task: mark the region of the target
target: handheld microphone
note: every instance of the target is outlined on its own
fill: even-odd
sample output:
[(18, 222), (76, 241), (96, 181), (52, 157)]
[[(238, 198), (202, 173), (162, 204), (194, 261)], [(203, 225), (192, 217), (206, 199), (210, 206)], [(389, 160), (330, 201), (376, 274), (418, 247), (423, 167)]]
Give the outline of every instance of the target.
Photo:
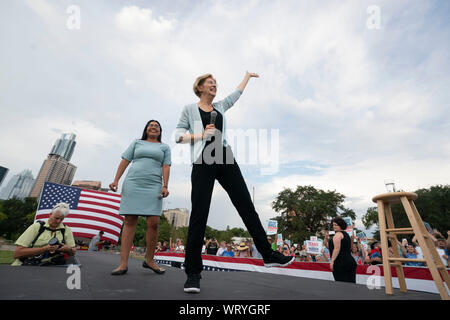
[(211, 117), (210, 124), (215, 124), (215, 122), (217, 115), (217, 113), (214, 109), (211, 113)]
[(163, 199), (163, 195), (164, 194), (160, 193), (157, 198), (160, 200)]

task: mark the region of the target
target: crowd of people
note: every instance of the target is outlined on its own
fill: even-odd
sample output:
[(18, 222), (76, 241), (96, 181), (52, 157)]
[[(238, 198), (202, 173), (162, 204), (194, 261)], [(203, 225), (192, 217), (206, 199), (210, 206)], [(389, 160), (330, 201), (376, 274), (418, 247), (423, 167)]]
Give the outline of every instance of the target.
[[(324, 237), (321, 248), (318, 253), (311, 253), (305, 244), (290, 244), (288, 240), (279, 245), (268, 235), (267, 239), (273, 251), (277, 251), (283, 255), (295, 257), (295, 262), (306, 262), (331, 263), (330, 250), (329, 245), (333, 236), (328, 232), (324, 232)], [(212, 238), (204, 240), (202, 254), (229, 257), (254, 258), (263, 259), (251, 238), (236, 243), (232, 241), (228, 242)], [(16, 242), (18, 246), (15, 255), (15, 265), (19, 265), (19, 258), (25, 257), (29, 254), (22, 254), (23, 248), (34, 247), (27, 242), (34, 242), (33, 238), (43, 238), (42, 247), (47, 249), (47, 243), (51, 236), (55, 237), (54, 233), (50, 234), (47, 230), (53, 224), (57, 227), (68, 212), (68, 207), (61, 204), (54, 208), (46, 225), (41, 227), (42, 231), (38, 231), (39, 224), (32, 225)], [(357, 265), (370, 265), (383, 264), (381, 243), (375, 240), (369, 244), (355, 236), (351, 236), (351, 254)], [(396, 248), (389, 240), (388, 247), (389, 256), (393, 258), (396, 250), (400, 257), (412, 259), (425, 259), (415, 235), (409, 243), (406, 239), (396, 242)], [(435, 230), (429, 235), (435, 246), (437, 252), (445, 267), (449, 268), (450, 246), (450, 231), (447, 231), (447, 238)], [(173, 242), (157, 242), (155, 253), (162, 252), (185, 253), (185, 247), (181, 238)], [(92, 239), (89, 245), (89, 250), (111, 249), (102, 237), (103, 232), (99, 232), (97, 236)], [(68, 230), (65, 237), (62, 232), (61, 243), (71, 243), (68, 248), (75, 247), (72, 234)], [(423, 262), (407, 261), (405, 266), (425, 266)], [(27, 260), (21, 259), (20, 262), (31, 263)], [(29, 255), (34, 256), (34, 250)]]
[[(251, 238), (237, 243), (222, 241), (220, 242), (215, 239), (206, 239), (202, 249), (202, 254), (229, 257), (262, 258)], [(330, 253), (328, 244), (330, 239), (328, 231), (324, 238), (322, 247), (319, 253), (310, 253), (305, 244), (299, 245), (286, 242), (278, 246), (269, 235), (267, 240), (271, 243), (273, 251), (277, 251), (286, 256), (294, 256), (296, 262), (307, 262), (330, 263)], [(378, 240), (373, 241), (369, 244), (360, 240), (357, 236), (351, 236), (351, 254), (357, 265), (371, 265), (382, 264), (382, 253), (381, 244)], [(400, 257), (415, 259), (424, 259), (424, 256), (415, 236), (410, 243), (405, 239), (397, 242), (397, 249)], [(437, 231), (430, 235), (442, 260), (443, 264), (447, 267), (449, 266), (450, 246), (450, 230), (447, 239)], [(158, 242), (155, 253), (162, 252), (185, 253), (182, 239), (178, 239), (170, 245), (167, 241), (162, 242)], [(405, 266), (425, 266), (420, 262), (406, 262)], [(394, 251), (389, 241), (389, 256), (394, 257)]]

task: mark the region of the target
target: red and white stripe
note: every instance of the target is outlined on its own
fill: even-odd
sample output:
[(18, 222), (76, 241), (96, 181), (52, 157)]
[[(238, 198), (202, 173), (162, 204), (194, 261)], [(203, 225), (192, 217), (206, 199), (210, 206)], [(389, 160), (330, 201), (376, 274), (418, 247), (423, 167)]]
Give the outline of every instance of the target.
[[(78, 237), (91, 238), (96, 235), (102, 230), (104, 231), (103, 238), (116, 244), (119, 238), (122, 225), (124, 218), (119, 215), (120, 202), (121, 196), (117, 194), (82, 189), (76, 210), (71, 209), (69, 213), (64, 220), (63, 223), (71, 228), (74, 237)], [(47, 220), (52, 209), (45, 210), (39, 210), (36, 214), (35, 220)]]
[[(334, 281), (334, 279), (328, 263), (302, 262), (293, 262), (289, 266), (282, 268), (278, 267), (266, 268), (262, 259), (231, 257), (226, 257), (207, 255), (202, 255), (203, 265), (215, 268), (219, 268), (236, 270), (268, 273)], [(439, 293), (430, 271), (427, 267), (421, 267), (403, 266), (403, 269), (408, 290), (414, 290), (435, 293)], [(358, 265), (356, 273), (356, 283), (361, 285), (385, 287), (383, 265)], [(160, 252), (155, 254), (155, 259), (165, 261), (174, 261), (183, 263), (185, 259), (185, 255), (181, 253)], [(400, 288), (395, 267), (391, 265), (392, 283), (394, 288)], [(448, 267), (447, 271), (450, 275), (450, 270)]]

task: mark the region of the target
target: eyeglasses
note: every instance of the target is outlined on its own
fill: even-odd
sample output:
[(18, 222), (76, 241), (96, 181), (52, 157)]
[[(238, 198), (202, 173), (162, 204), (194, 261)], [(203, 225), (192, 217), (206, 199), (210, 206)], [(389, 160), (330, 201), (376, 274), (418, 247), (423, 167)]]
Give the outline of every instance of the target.
[(149, 124), (148, 127), (153, 128), (159, 128), (161, 127), (157, 124)]

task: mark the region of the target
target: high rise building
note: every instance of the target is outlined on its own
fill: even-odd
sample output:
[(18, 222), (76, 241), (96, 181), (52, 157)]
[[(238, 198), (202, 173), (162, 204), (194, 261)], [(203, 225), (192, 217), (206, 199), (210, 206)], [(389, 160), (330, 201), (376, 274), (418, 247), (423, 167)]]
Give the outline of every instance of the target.
[(30, 197), (34, 197), (39, 198), (44, 182), (50, 182), (67, 185), (71, 185), (77, 167), (69, 162), (73, 153), (75, 145), (75, 134), (70, 134), (64, 133), (61, 138), (57, 140), (48, 155), (47, 159), (45, 159), (42, 165), (30, 194)]
[(1, 187), (2, 183), (4, 180), (9, 170), (8, 168), (1, 166), (0, 167), (0, 185)]
[(61, 138), (56, 141), (49, 154), (50, 155), (55, 155), (60, 157), (70, 162), (76, 143), (75, 141), (76, 135), (72, 133), (65, 133), (63, 134), (62, 134)]
[(20, 173), (13, 176), (6, 185), (0, 192), (0, 199), (7, 200), (13, 198), (24, 199), (28, 196), (35, 181), (32, 174), (31, 170), (25, 170)]
[(171, 209), (163, 210), (163, 213), (166, 218), (170, 224), (177, 228), (181, 227), (188, 226), (189, 222), (189, 210), (185, 208), (178, 208), (174, 209)]

